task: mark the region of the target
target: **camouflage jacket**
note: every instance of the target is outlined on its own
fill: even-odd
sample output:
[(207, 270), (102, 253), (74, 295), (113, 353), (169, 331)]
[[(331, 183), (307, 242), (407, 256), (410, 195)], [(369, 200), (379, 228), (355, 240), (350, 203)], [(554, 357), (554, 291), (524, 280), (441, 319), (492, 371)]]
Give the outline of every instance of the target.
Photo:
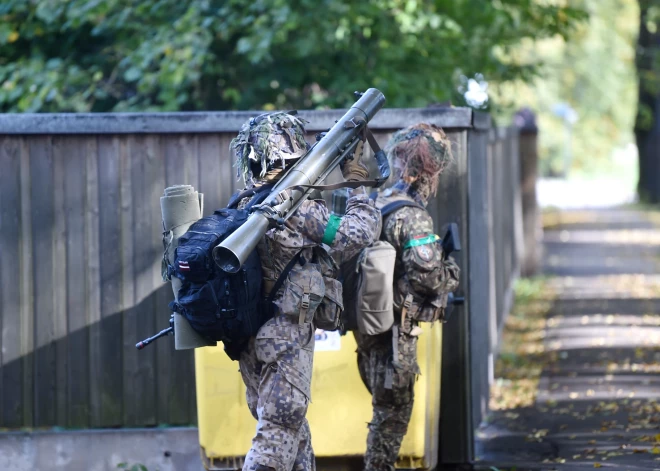
[[(408, 294), (412, 294), (412, 305), (409, 309), (410, 317), (416, 321), (431, 322), (443, 318), (448, 293), (454, 291), (458, 285), (460, 270), (450, 256), (444, 261), (441, 243), (431, 243), (410, 246), (409, 242), (422, 239), (434, 234), (433, 221), (427, 211), (416, 207), (404, 207), (384, 218), (381, 238), (391, 244), (396, 250), (394, 298), (395, 313), (400, 313), (404, 300)], [(407, 194), (397, 189), (389, 189), (380, 193), (375, 203), (379, 209), (392, 202), (403, 199), (417, 202)]]
[[(315, 309), (325, 300), (343, 310), (341, 283), (337, 280), (339, 269), (333, 259), (333, 253), (338, 252), (352, 256), (373, 242), (378, 236), (381, 220), (380, 213), (363, 188), (352, 191), (347, 203), (346, 212), (342, 218), (332, 243), (328, 247), (322, 242), (331, 213), (323, 200), (306, 200), (286, 222), (284, 229), (270, 229), (257, 246), (262, 264), (265, 289), (269, 291), (290, 260), (301, 252), (300, 263), (294, 266), (283, 286), (279, 291), (274, 300), (280, 314), (291, 316), (304, 323), (313, 320)], [(303, 310), (300, 305), (306, 293), (309, 306)]]

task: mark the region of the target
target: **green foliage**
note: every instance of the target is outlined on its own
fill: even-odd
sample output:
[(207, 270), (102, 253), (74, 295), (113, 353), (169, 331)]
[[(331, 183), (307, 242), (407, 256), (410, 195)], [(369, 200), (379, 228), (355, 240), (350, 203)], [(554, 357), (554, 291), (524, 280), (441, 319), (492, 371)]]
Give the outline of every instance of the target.
[(532, 78), (536, 60), (513, 61), (508, 53), (522, 40), (568, 35), (584, 13), (551, 1), (529, 0), (208, 0), (5, 0), (0, 6), (0, 111), (87, 111), (188, 110), (344, 106), (352, 102), (351, 92), (374, 86), (385, 92), (389, 106), (412, 107), (450, 99), (462, 104), (456, 88), (460, 75), (483, 74), (490, 83)]
[(658, 43), (660, 20), (660, 0), (638, 0), (640, 8), (640, 33), (636, 61), (638, 72), (640, 95), (640, 100), (637, 112), (635, 127), (638, 131), (650, 131), (655, 123), (654, 109), (657, 98), (660, 94), (660, 50)]
[(634, 124), (636, 103), (635, 44), (639, 23), (639, 13), (636, 0), (575, 0), (571, 2), (589, 12), (589, 21), (579, 25), (569, 41), (558, 38), (551, 38), (518, 48), (513, 54), (523, 60), (527, 57), (537, 57), (544, 63), (540, 76), (529, 83), (511, 83), (499, 88), (496, 95), (501, 105), (510, 108), (499, 115), (503, 123), (510, 118), (511, 111), (523, 106), (530, 106), (538, 114), (541, 167), (542, 174), (556, 174), (562, 170), (565, 144), (567, 140), (564, 122), (553, 113), (553, 105), (562, 102), (568, 103), (578, 113), (578, 120), (573, 127), (571, 143), (572, 169), (575, 174), (587, 174), (606, 171), (619, 172), (615, 150), (633, 142), (632, 128)]

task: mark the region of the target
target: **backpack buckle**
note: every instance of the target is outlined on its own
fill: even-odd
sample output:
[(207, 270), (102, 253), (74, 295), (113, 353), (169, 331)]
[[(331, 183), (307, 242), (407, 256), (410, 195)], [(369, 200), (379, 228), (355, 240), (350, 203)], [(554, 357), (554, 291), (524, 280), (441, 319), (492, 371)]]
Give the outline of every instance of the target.
[(408, 309), (411, 307), (413, 299), (414, 299), (412, 294), (408, 293), (403, 303), (403, 307), (407, 309)]
[(309, 293), (305, 292), (303, 295), (301, 302), (301, 307), (304, 309), (308, 309), (310, 305), (310, 297)]
[(310, 306), (310, 294), (306, 291), (305, 291), (301, 299), (301, 307), (299, 315), (299, 324), (303, 324), (305, 322), (307, 315), (308, 310)]
[(227, 314), (236, 313), (238, 309), (232, 308), (228, 309), (220, 309), (216, 314), (216, 318), (220, 319), (221, 318), (226, 317)]

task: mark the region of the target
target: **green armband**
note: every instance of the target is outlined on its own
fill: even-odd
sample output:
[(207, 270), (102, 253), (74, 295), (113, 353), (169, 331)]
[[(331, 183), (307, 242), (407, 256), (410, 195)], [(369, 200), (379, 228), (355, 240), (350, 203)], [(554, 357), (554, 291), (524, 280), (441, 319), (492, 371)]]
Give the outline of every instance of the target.
[(331, 214), (328, 221), (323, 237), (322, 242), (323, 243), (329, 246), (331, 246), (333, 242), (341, 222), (341, 217), (337, 216), (338, 215)]
[(425, 245), (437, 242), (440, 238), (436, 234), (432, 234), (422, 238), (416, 239), (412, 239), (406, 242), (403, 248), (406, 249), (422, 245)]

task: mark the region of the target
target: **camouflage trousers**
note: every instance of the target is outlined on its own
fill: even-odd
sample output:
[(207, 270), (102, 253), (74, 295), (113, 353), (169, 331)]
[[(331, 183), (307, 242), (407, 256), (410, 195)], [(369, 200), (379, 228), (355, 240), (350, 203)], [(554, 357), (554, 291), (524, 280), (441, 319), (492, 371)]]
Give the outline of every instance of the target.
[(260, 471), (271, 468), (277, 471), (302, 471), (315, 470), (315, 457), (312, 449), (309, 425), (305, 417), (310, 397), (314, 342), (314, 327), (311, 323), (299, 324), (290, 317), (279, 315), (268, 321), (251, 341), (239, 360), (241, 374), (247, 390), (246, 395), (248, 405), (252, 414), (258, 422), (251, 448), (246, 456), (243, 471)]
[(389, 332), (375, 336), (362, 335), (354, 331), (358, 347), (358, 368), (363, 381), (372, 396), (373, 415), (369, 428), (365, 458), (365, 471), (393, 470), (403, 438), (406, 434), (412, 411), (414, 398), (414, 385), (419, 369), (416, 358), (417, 338), (402, 332), (398, 336), (396, 356), (393, 352), (393, 333)]

